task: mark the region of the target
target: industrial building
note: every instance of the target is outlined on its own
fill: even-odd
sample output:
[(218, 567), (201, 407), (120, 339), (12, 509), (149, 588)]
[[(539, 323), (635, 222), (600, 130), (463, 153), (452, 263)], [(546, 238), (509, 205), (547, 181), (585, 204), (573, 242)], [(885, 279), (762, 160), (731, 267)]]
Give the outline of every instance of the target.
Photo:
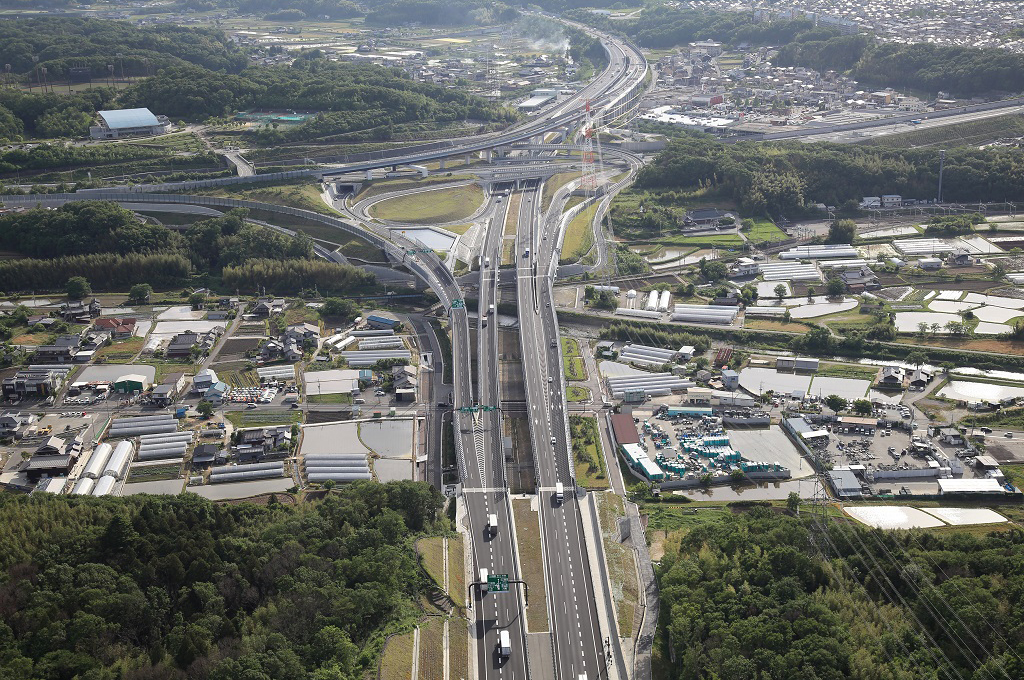
[(796, 246), (779, 254), (779, 258), (783, 260), (798, 260), (833, 259), (846, 258), (853, 259), (859, 257), (857, 250), (850, 244), (824, 244), (822, 245), (808, 245)]
[(154, 115), (148, 108), (137, 108), (135, 109), (111, 110), (98, 112), (99, 124), (90, 128), (90, 136), (94, 139), (119, 139), (125, 137), (162, 135), (166, 133), (172, 124), (167, 117)]

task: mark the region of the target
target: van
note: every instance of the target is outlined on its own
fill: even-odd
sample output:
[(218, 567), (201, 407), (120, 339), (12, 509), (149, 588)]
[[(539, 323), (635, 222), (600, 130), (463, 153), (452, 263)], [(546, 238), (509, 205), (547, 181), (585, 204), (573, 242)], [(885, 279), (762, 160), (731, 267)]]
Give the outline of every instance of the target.
[(495, 311), (495, 306), (494, 304), (490, 304), (488, 308), (488, 312), (489, 314), (493, 314)]
[(530, 254), (530, 252), (529, 248), (526, 248), (524, 251), (523, 257), (526, 258), (528, 258)]
[(484, 267), (486, 268), (490, 266), (490, 259), (489, 257), (485, 257), (484, 260)]
[(554, 497), (556, 502), (560, 504), (564, 501), (564, 486), (562, 482), (557, 482), (555, 486), (555, 492)]
[(552, 348), (556, 348), (558, 343), (557, 344), (557, 339), (553, 338), (550, 341), (550, 347)]
[(499, 631), (498, 653), (501, 658), (506, 659), (510, 657), (511, 653), (511, 649), (510, 636), (508, 630)]
[(498, 530), (497, 515), (494, 513), (488, 515), (487, 523), (486, 527), (489, 535), (493, 536), (497, 534)]
[(489, 572), (487, 568), (480, 568), (479, 573), (479, 580), (481, 584), (480, 589), (481, 594), (486, 594), (488, 591), (488, 580)]
[(356, 398), (352, 401), (356, 404), (365, 404), (365, 399), (361, 398)]
[(552, 446), (556, 445), (557, 443), (556, 437), (552, 436), (550, 440)]

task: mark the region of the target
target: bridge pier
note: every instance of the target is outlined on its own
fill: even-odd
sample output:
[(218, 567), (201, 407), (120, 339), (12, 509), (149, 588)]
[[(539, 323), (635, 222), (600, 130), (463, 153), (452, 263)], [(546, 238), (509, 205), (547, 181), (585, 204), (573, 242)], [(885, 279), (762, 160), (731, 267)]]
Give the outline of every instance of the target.
[(367, 169), (365, 172), (365, 177), (366, 181), (371, 181), (373, 178), (371, 169)]
[(446, 164), (445, 166), (446, 159), (442, 158), (440, 159), (439, 160), (439, 170), (445, 170), (446, 166)]

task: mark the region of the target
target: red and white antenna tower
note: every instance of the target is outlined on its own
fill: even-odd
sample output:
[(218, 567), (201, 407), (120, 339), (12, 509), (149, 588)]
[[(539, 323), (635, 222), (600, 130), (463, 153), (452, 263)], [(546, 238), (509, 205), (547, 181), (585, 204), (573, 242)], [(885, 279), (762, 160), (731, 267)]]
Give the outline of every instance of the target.
[(592, 116), (591, 103), (588, 99), (585, 106), (585, 116), (583, 128), (582, 168), (581, 188), (587, 195), (597, 195), (599, 175), (601, 168), (600, 143)]

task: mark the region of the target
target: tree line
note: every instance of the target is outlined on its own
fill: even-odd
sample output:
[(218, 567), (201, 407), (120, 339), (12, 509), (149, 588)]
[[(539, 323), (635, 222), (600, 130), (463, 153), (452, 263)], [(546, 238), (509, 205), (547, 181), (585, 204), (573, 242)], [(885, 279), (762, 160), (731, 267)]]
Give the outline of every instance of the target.
[(222, 278), (229, 288), (262, 288), (283, 294), (318, 287), (325, 292), (344, 293), (373, 286), (374, 276), (358, 268), (314, 259), (313, 240), (302, 231), (289, 236), (246, 221), (248, 210), (235, 209), (220, 217), (197, 221), (182, 234), (139, 220), (133, 213), (110, 201), (77, 201), (53, 210), (39, 208), (0, 216), (0, 247), (30, 257), (0, 261), (0, 290), (51, 289), (62, 286), (69, 276), (83, 276), (99, 288), (126, 288), (141, 282), (165, 288), (183, 283), (195, 272)]
[(296, 680), (355, 680), (375, 667), (385, 635), (418, 614), (417, 602), (430, 586), (413, 547), (414, 536), (445, 529), (449, 522), (438, 514), (444, 498), (427, 484), (408, 482), (382, 484), (359, 482), (334, 491), (322, 500), (289, 507), (272, 498), (270, 504), (215, 505), (193, 494), (120, 498), (3, 496), (0, 529), (5, 548), (0, 563), (4, 577), (0, 586), (0, 676), (27, 680), (132, 678), (136, 680), (234, 680), (240, 678), (290, 678)]

